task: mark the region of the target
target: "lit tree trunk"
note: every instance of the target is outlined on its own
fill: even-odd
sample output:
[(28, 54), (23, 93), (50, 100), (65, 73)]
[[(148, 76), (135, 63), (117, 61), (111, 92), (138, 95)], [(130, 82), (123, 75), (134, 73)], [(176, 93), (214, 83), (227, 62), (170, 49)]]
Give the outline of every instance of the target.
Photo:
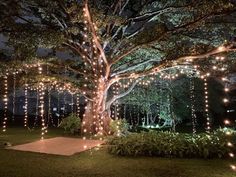
[(108, 135), (110, 131), (109, 126), (111, 119), (111, 105), (117, 100), (129, 94), (140, 80), (140, 79), (135, 80), (131, 86), (125, 91), (124, 92), (119, 94), (120, 95), (113, 95), (110, 99), (106, 99), (108, 98), (108, 91), (111, 85), (115, 84), (105, 80), (104, 78), (99, 78), (98, 83), (97, 89), (94, 93), (94, 96), (92, 100), (88, 101), (85, 112), (82, 125), (82, 133), (89, 134), (93, 134)]
[(85, 112), (83, 119), (82, 128), (82, 132), (85, 134), (93, 134), (108, 135), (110, 131), (109, 126), (111, 120), (109, 112), (111, 111), (109, 110), (101, 110), (101, 107), (104, 107), (105, 105), (104, 101), (102, 104), (98, 105), (95, 103), (91, 101), (90, 100), (87, 104)]
[(88, 101), (86, 106), (85, 109), (82, 126), (82, 132), (86, 134), (96, 134), (105, 135), (109, 134), (109, 124), (111, 119), (110, 116), (110, 106), (106, 106), (109, 86), (107, 86), (107, 82), (102, 78), (101, 77), (98, 81), (97, 90), (93, 92), (93, 99)]

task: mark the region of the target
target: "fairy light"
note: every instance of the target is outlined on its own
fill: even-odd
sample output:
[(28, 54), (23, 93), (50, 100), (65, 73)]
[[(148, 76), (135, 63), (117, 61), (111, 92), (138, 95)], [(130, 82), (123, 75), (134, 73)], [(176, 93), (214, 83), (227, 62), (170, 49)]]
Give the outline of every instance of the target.
[[(227, 85), (230, 85), (226, 82), (228, 81), (226, 77), (222, 77), (222, 80), (224, 83), (225, 98), (223, 98), (223, 102), (225, 105), (226, 107), (227, 105), (228, 104), (230, 100), (226, 97), (230, 97), (228, 95), (229, 90), (229, 86)], [(231, 124), (230, 120), (226, 119), (225, 118), (224, 123), (225, 127), (230, 125)], [(235, 157), (235, 155), (232, 150), (231, 152), (228, 153), (230, 154), (228, 154), (230, 158), (234, 159)], [(230, 138), (227, 143), (227, 146), (230, 147), (234, 147), (233, 143), (230, 140)], [(226, 134), (227, 136), (231, 136), (231, 131), (230, 131), (226, 129), (225, 135)], [(231, 163), (230, 168), (235, 171), (236, 170), (236, 166), (232, 164)]]
[(25, 83), (24, 96), (25, 96), (24, 111), (24, 127), (27, 127), (28, 119), (28, 85), (29, 84)]
[(42, 74), (42, 71), (43, 69), (39, 63), (38, 65), (38, 74)]
[(45, 93), (44, 90), (44, 86), (43, 82), (40, 82), (39, 85), (39, 98), (40, 110), (41, 126), (42, 126), (41, 129), (41, 139), (44, 139), (45, 134), (47, 131), (47, 130), (44, 114), (44, 97)]
[(226, 119), (225, 121), (224, 119), (224, 124), (226, 125), (230, 125), (230, 121)]
[[(229, 157), (233, 159), (234, 157), (235, 159), (235, 155), (232, 151), (229, 153)], [(230, 139), (227, 143), (228, 148), (229, 147), (233, 147), (235, 145), (233, 145), (231, 141), (230, 143)], [(236, 170), (235, 166), (236, 168), (236, 166), (231, 164), (230, 166), (232, 170)], [(231, 123), (227, 121), (223, 122), (226, 124), (224, 125), (228, 125)], [(232, 134), (227, 132), (229, 131), (226, 131), (226, 135), (230, 135)]]
[[(211, 128), (210, 122), (211, 124), (209, 113), (209, 99), (208, 86), (207, 77), (204, 77), (204, 89), (205, 103), (205, 107), (206, 121), (207, 119), (206, 124), (206, 131), (209, 132), (210, 132)], [(209, 74), (208, 74), (205, 76), (209, 76)]]
[(61, 89), (57, 90), (57, 114), (58, 112), (57, 121), (57, 126), (59, 126), (60, 122), (59, 122), (60, 108), (60, 90)]
[[(39, 114), (41, 119), (41, 139), (44, 139), (44, 137), (47, 132), (47, 128), (44, 115), (44, 102), (45, 104), (44, 99), (45, 93), (44, 88), (44, 84), (41, 80), (41, 82), (39, 82), (38, 91), (39, 89), (39, 106), (40, 110)], [(38, 65), (38, 74), (42, 74), (43, 70), (43, 69), (39, 63)]]
[(76, 96), (76, 100), (77, 114), (78, 119), (80, 116), (80, 96), (77, 92)]
[(54, 125), (53, 118), (52, 119), (51, 105), (51, 87), (49, 87), (48, 90), (48, 123), (49, 125), (51, 121), (51, 125)]
[(71, 112), (74, 113), (74, 93), (71, 93)]
[[(86, 134), (87, 133), (86, 122), (84, 120), (86, 115), (85, 114), (88, 108), (88, 99), (86, 98), (84, 99), (85, 103), (85, 109), (84, 107), (85, 111), (82, 118), (83, 122), (82, 120), (82, 125), (83, 129), (82, 130), (83, 134)], [(85, 140), (86, 138), (84, 135), (83, 139)]]
[(194, 98), (195, 100), (194, 91), (195, 87), (194, 86), (194, 82), (190, 76), (190, 92), (191, 106), (191, 115), (192, 119), (193, 133), (194, 135), (196, 132), (196, 115), (195, 111)]
[[(119, 109), (119, 104), (118, 100), (116, 100), (115, 105), (115, 110), (116, 116), (115, 114), (116, 119), (119, 119), (119, 113), (120, 107)], [(115, 91), (117, 96), (119, 93), (119, 85), (120, 84), (116, 83), (116, 90)]]
[(4, 96), (3, 100), (4, 104), (4, 113), (3, 120), (2, 131), (4, 132), (6, 131), (8, 116), (7, 118), (8, 106), (8, 76), (9, 74), (7, 70), (6, 73), (4, 77)]
[(15, 119), (15, 108), (16, 104), (15, 106), (16, 96), (16, 76), (17, 72), (15, 72), (17, 71), (13, 72), (13, 98), (12, 103), (13, 101), (12, 114), (12, 120), (14, 123)]
[(225, 47), (224, 46), (220, 46), (219, 48), (218, 46), (218, 50), (221, 52), (225, 50)]
[(236, 166), (234, 165), (230, 165), (230, 166), (232, 170), (236, 170)]
[[(111, 117), (114, 121), (115, 117), (116, 119), (115, 115), (116, 109), (116, 105), (114, 105), (114, 109), (112, 109), (111, 113)], [(115, 84), (112, 88), (113, 95), (116, 95), (116, 89)]]
[(37, 125), (39, 113), (39, 88), (37, 85), (36, 92), (36, 110), (34, 123), (34, 127)]
[(60, 109), (62, 112), (62, 118), (66, 117), (65, 116), (65, 112), (66, 104), (65, 105), (66, 101), (66, 89), (64, 85), (62, 92), (62, 96), (63, 100), (62, 98), (63, 102), (62, 100), (62, 105)]

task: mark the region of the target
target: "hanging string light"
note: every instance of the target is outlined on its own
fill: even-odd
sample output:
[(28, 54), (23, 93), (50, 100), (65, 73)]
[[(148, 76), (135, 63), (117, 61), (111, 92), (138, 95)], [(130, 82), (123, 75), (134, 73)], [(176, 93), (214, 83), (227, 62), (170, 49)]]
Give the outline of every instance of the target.
[[(47, 124), (49, 127), (50, 123), (53, 127), (54, 123), (52, 118), (51, 105), (51, 92), (53, 83), (50, 82), (50, 79), (46, 80), (52, 84), (48, 85), (47, 89), (48, 99), (48, 104), (47, 119)], [(46, 63), (46, 74), (49, 75), (49, 66), (47, 62)]]
[(208, 86), (207, 77), (211, 75), (208, 73), (204, 78), (204, 89), (205, 103), (205, 107), (206, 123), (206, 131), (209, 132), (210, 132), (211, 128), (211, 122), (209, 112), (209, 99)]
[[(39, 106), (40, 110), (41, 126), (41, 139), (44, 139), (45, 134), (47, 133), (47, 129), (44, 113), (44, 101), (45, 91), (44, 84), (41, 80), (39, 83)], [(38, 68), (38, 74), (41, 75), (43, 71), (43, 69), (39, 63)]]
[(51, 125), (54, 125), (53, 118), (52, 119), (51, 105), (51, 86), (49, 86), (48, 89), (48, 116), (47, 117), (48, 121), (47, 119), (48, 125), (51, 123)]
[(13, 106), (12, 109), (12, 120), (14, 123), (15, 119), (15, 108), (16, 104), (15, 106), (16, 96), (16, 77), (17, 71), (14, 71), (13, 74), (13, 93), (12, 106)]
[(24, 92), (25, 99), (24, 108), (24, 127), (27, 127), (28, 119), (28, 85), (29, 84), (25, 83), (25, 85), (24, 89), (25, 87)]
[[(230, 158), (234, 159), (235, 158), (235, 154), (232, 150), (231, 152), (228, 153), (230, 154), (228, 154)], [(229, 137), (227, 144), (228, 147), (233, 147), (234, 146), (232, 142), (231, 142)], [(224, 119), (224, 125), (227, 126), (228, 126), (232, 123), (230, 121), (226, 119), (225, 121)], [(229, 136), (232, 134), (230, 130), (226, 129), (225, 133), (228, 137)], [(232, 164), (230, 166), (232, 170), (236, 170), (236, 165)]]
[(39, 98), (40, 110), (41, 126), (42, 126), (41, 129), (41, 139), (44, 139), (45, 133), (47, 133), (47, 128), (44, 115), (44, 97), (45, 93), (44, 90), (44, 86), (43, 82), (40, 82), (39, 85)]
[(74, 113), (74, 93), (71, 92), (71, 111), (73, 115)]
[[(116, 105), (114, 105), (114, 107), (111, 111), (111, 117), (113, 120), (117, 117), (115, 117)], [(113, 95), (116, 95), (116, 89), (115, 91), (116, 87), (114, 86), (112, 86), (112, 91)]]
[(80, 96), (78, 92), (76, 95), (76, 101), (77, 113), (76, 111), (77, 115), (78, 119), (80, 116)]
[[(115, 102), (115, 117), (118, 121), (119, 117), (119, 116), (120, 112), (119, 114), (120, 109), (119, 106), (119, 102), (117, 99)], [(116, 83), (115, 86), (115, 94), (118, 95), (119, 93), (119, 83)]]
[[(229, 90), (229, 86), (228, 79), (226, 77), (222, 77), (222, 81), (224, 82), (224, 87), (225, 97), (223, 98), (223, 102), (225, 105), (225, 107), (227, 107), (229, 102), (230, 102), (229, 95), (228, 96)], [(227, 119), (225, 119), (224, 122), (225, 127), (229, 126), (231, 123), (231, 121)], [(229, 137), (227, 144), (228, 147), (232, 147), (234, 146), (232, 142), (231, 142)], [(229, 153), (229, 157), (233, 159), (235, 158), (235, 155), (233, 151), (232, 151), (230, 152)], [(226, 132), (225, 132), (227, 136), (230, 136), (231, 135), (231, 131), (227, 129), (226, 128)], [(232, 170), (236, 170), (236, 166), (232, 164), (230, 166)], [(228, 114), (228, 111), (227, 112)]]
[(190, 78), (190, 92), (191, 108), (191, 115), (192, 119), (193, 133), (194, 135), (196, 132), (196, 119), (195, 106), (194, 99), (195, 101), (194, 88), (195, 90), (194, 81), (191, 76)]
[(57, 89), (57, 126), (59, 126), (60, 122), (59, 118), (60, 116), (60, 91), (61, 87), (58, 91)]
[(7, 70), (6, 73), (4, 77), (4, 100), (3, 98), (4, 106), (4, 111), (3, 122), (3, 126), (2, 128), (4, 129), (2, 129), (4, 133), (6, 131), (8, 116), (7, 118), (8, 106), (8, 76), (9, 74)]
[[(39, 104), (40, 100), (40, 93), (41, 95), (40, 90), (40, 85), (39, 87), (40, 83), (38, 81), (36, 89), (36, 110), (34, 123), (34, 127), (37, 126), (38, 120), (40, 114), (39, 112), (40, 110), (39, 111), (40, 107), (40, 102)], [(41, 75), (42, 73), (43, 68), (41, 67), (40, 63), (37, 64), (38, 70), (38, 74)]]
[(36, 111), (35, 109), (36, 112), (35, 113), (34, 126), (34, 127), (37, 126), (38, 119), (39, 113), (39, 88), (37, 85), (36, 90), (36, 103), (35, 107)]
[(60, 109), (62, 112), (62, 116), (60, 117), (64, 118), (65, 117), (65, 113), (66, 103), (65, 105), (66, 101), (66, 89), (64, 85), (63, 89), (62, 93), (63, 91), (62, 96), (63, 100), (62, 98), (63, 102), (62, 103), (62, 107)]

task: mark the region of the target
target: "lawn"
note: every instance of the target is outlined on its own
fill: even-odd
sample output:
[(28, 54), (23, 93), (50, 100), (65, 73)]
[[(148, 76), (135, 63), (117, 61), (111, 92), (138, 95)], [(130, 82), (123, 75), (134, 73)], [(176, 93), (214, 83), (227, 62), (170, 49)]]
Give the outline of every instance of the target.
[[(10, 150), (5, 150), (2, 145), (0, 148), (0, 177), (101, 177), (176, 177), (236, 177), (236, 172), (231, 171), (229, 167), (230, 161), (228, 160), (222, 160), (216, 159), (212, 160), (192, 159), (174, 159), (162, 158), (140, 157), (119, 157), (108, 154), (105, 147), (99, 150), (94, 150), (81, 153), (68, 157), (35, 153)], [(14, 144), (20, 144), (26, 142), (31, 142), (40, 138), (39, 131), (30, 132), (19, 128), (10, 128), (5, 135), (0, 134), (0, 140), (1, 146), (6, 140)], [(65, 136), (61, 130), (50, 130), (48, 137)]]

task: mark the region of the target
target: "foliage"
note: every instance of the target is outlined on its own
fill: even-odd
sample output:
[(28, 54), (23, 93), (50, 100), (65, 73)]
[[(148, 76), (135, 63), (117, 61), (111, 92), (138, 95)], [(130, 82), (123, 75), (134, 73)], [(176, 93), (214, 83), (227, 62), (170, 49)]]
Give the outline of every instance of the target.
[(71, 114), (71, 115), (67, 117), (62, 120), (59, 126), (62, 127), (65, 131), (66, 132), (70, 132), (68, 133), (74, 134), (79, 131), (79, 130), (81, 126), (81, 122), (80, 118), (78, 118), (75, 114)]
[[(168, 120), (173, 119), (174, 114), (177, 121), (186, 120), (191, 119), (191, 104), (193, 104), (196, 112), (204, 114), (205, 110), (205, 104), (204, 89), (203, 80), (201, 79), (190, 76), (194, 85), (194, 100), (191, 100), (190, 89), (190, 78), (185, 76), (180, 76), (179, 78), (171, 80), (158, 78), (155, 79), (154, 83), (150, 84), (147, 86), (137, 86), (135, 90), (132, 91), (132, 93), (121, 99), (121, 102), (125, 104), (138, 105), (141, 112), (145, 114), (146, 112), (150, 113), (155, 116), (159, 116), (160, 119), (164, 120)], [(225, 110), (222, 100), (223, 94), (223, 88), (221, 84), (215, 79), (212, 78), (208, 80), (209, 98), (209, 104), (210, 110), (209, 110), (212, 115), (219, 114), (223, 114)], [(150, 106), (153, 105), (153, 107)]]
[[(235, 171), (229, 169), (230, 160), (214, 159), (209, 160), (197, 159), (171, 159), (160, 158), (138, 157), (134, 159), (128, 157), (118, 158), (109, 154), (103, 149), (96, 151), (96, 148), (82, 153), (77, 153), (69, 157), (44, 154), (27, 152), (22, 152), (7, 150), (2, 146), (0, 146), (0, 151), (1, 163), (0, 167), (1, 177), (24, 177), (28, 176), (33, 177), (44, 177), (48, 176), (53, 177), (63, 177), (61, 176), (73, 177), (77, 176), (84, 177), (96, 177), (100, 176), (111, 177), (111, 176), (118, 177), (177, 177), (235, 177)], [(8, 126), (7, 132), (0, 135), (0, 145), (4, 142), (10, 142), (14, 145), (27, 143), (39, 140), (40, 130), (30, 132), (22, 127), (9, 128)], [(47, 135), (47, 138), (57, 137), (62, 135), (61, 129), (50, 129)]]
[(202, 158), (216, 158), (214, 157), (220, 158), (225, 157), (228, 152), (230, 151), (230, 147), (227, 146), (227, 139), (225, 133), (219, 130), (210, 134), (203, 133), (195, 135), (175, 133), (169, 132), (154, 132), (154, 131), (131, 134), (125, 137), (118, 137), (108, 140), (109, 146), (109, 152), (113, 154), (122, 155), (135, 156), (144, 155), (149, 156), (172, 157), (188, 157), (195, 158), (193, 157)]
[(129, 125), (125, 119), (122, 119), (118, 120), (112, 120), (110, 123), (110, 128), (113, 134), (116, 135), (120, 136), (121, 135), (127, 134), (128, 132)]
[[(27, 64), (30, 57), (34, 61), (39, 59), (43, 60), (43, 69), (47, 64), (47, 71), (40, 74), (43, 78), (45, 75), (56, 78), (63, 83), (68, 82), (78, 87), (77, 90), (90, 100), (105, 100), (96, 105), (106, 109), (93, 113), (95, 114), (108, 113), (110, 106), (116, 99), (120, 98), (128, 93), (129, 89), (117, 96), (113, 95), (107, 98), (107, 93), (115, 82), (129, 79), (135, 84), (137, 80), (143, 77), (165, 69), (170, 69), (170, 67), (184, 64), (194, 66), (201, 59), (207, 58), (211, 55), (225, 51), (229, 52), (233, 51), (234, 46), (228, 44), (232, 42), (231, 38), (235, 35), (234, 14), (236, 8), (234, 0), (217, 0), (213, 2), (208, 0), (202, 0), (201, 2), (172, 0), (160, 2), (159, 0), (125, 1), (101, 1), (89, 0), (85, 1), (71, 0), (67, 1), (59, 0), (46, 1), (38, 0), (26, 0), (22, 1), (10, 0), (8, 3), (0, 2), (0, 22), (0, 34), (5, 40), (3, 46), (8, 48), (8, 52), (12, 54), (10, 58), (12, 62), (16, 61), (23, 61), (27, 59)], [(72, 63), (64, 62), (67, 73), (59, 66), (47, 60), (54, 57), (59, 61), (64, 61), (67, 57), (71, 58), (71, 54), (73, 57)], [(194, 55), (198, 59), (191, 63), (185, 61), (190, 55)], [(27, 74), (30, 69), (26, 69), (25, 75), (30, 75), (37, 78), (39, 74)], [(222, 51), (216, 49), (221, 45), (225, 45)], [(96, 116), (98, 120), (103, 116)], [(88, 117), (93, 120), (93, 115)], [(62, 67), (62, 62), (58, 62)], [(201, 66), (200, 69), (205, 72)], [(215, 49), (213, 53), (211, 51)]]

